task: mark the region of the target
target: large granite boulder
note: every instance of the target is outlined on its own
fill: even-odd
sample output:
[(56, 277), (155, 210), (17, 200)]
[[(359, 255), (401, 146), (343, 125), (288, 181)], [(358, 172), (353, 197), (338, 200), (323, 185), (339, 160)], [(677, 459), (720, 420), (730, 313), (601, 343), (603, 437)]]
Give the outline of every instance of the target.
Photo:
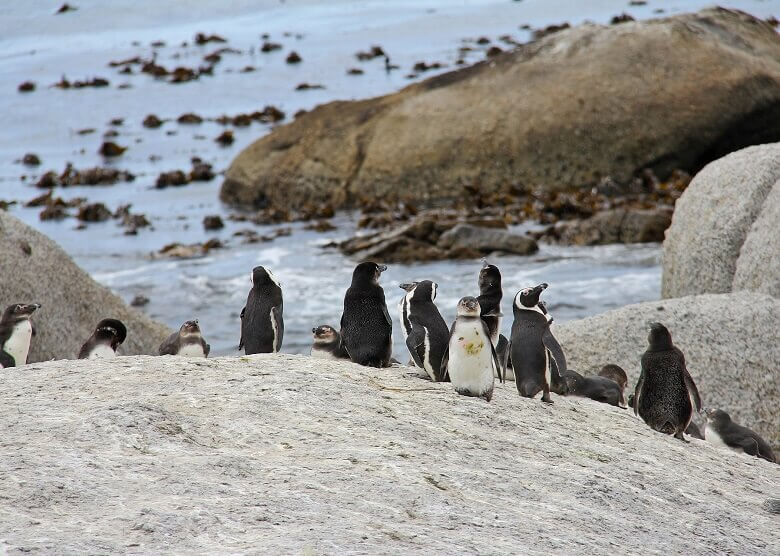
[(731, 154), (711, 163), (696, 175), (677, 203), (672, 221), (664, 243), (662, 293), (663, 297), (676, 297), (700, 293), (719, 293), (740, 290), (753, 290), (780, 297), (780, 142), (747, 148)]
[(4, 211), (0, 211), (0, 310), (15, 302), (37, 302), (43, 305), (32, 317), (38, 334), (33, 338), (28, 360), (32, 362), (56, 358), (75, 358), (83, 342), (90, 336), (98, 322), (104, 318), (118, 318), (128, 327), (128, 338), (118, 351), (124, 354), (155, 354), (160, 343), (171, 331), (168, 327), (152, 320), (140, 312), (127, 306), (117, 295), (95, 281), (72, 261), (70, 257), (53, 241)]
[(641, 357), (647, 346), (648, 322), (657, 321), (669, 327), (674, 343), (684, 352), (688, 369), (696, 383), (705, 406), (723, 408), (737, 421), (759, 432), (776, 449), (780, 448), (780, 343), (777, 338), (780, 327), (780, 299), (754, 292), (737, 292), (728, 294), (692, 296), (631, 305), (589, 318), (561, 324), (555, 332), (566, 353), (568, 364), (577, 371), (595, 373), (605, 364), (614, 363), (624, 368), (629, 378), (629, 391), (639, 378)]
[(316, 108), (250, 145), (231, 163), (221, 190), (221, 199), (241, 206), (303, 208), (326, 202), (337, 208), (374, 200), (454, 203), (476, 190), (481, 194), (503, 193), (525, 187), (562, 189), (595, 184), (606, 175), (624, 183), (648, 167), (662, 178), (677, 167), (693, 173), (709, 161), (743, 146), (780, 140), (780, 37), (771, 25), (741, 12), (718, 8), (661, 19), (608, 26), (588, 24), (556, 33), (464, 69), (436, 76), (389, 95), (361, 101), (333, 102)]
[(519, 397), (513, 383), (497, 385), (492, 402), (457, 395), (450, 384), (421, 381), (410, 368), (374, 369), (347, 363), (283, 354), (199, 360), (175, 357), (125, 357), (110, 361), (57, 361), (31, 365), (22, 373), (0, 369), (4, 395), (0, 411), (0, 499), (0, 547), (7, 553), (118, 553), (425, 554), (526, 553), (587, 554), (640, 553), (707, 553), (776, 554), (780, 531), (767, 501), (777, 497), (780, 466), (694, 440), (689, 445), (655, 432), (624, 410), (586, 400), (556, 397), (553, 406)]

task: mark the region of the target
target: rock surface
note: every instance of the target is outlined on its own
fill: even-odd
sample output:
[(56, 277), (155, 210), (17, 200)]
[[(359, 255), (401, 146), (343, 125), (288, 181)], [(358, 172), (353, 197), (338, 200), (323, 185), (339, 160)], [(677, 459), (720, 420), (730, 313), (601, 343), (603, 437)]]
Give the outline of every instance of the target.
[(118, 318), (128, 327), (128, 338), (118, 351), (123, 354), (155, 354), (160, 342), (172, 332), (169, 328), (150, 319), (138, 311), (129, 307), (116, 295), (96, 282), (72, 261), (68, 255), (52, 240), (29, 227), (13, 216), (0, 210), (0, 308), (19, 302), (37, 302), (43, 304), (33, 317), (37, 333), (32, 342), (28, 361), (39, 361), (54, 358), (75, 358), (83, 342), (90, 336), (98, 322), (104, 318)]
[(10, 553), (33, 551), (72, 553), (195, 553), (256, 552), (304, 554), (325, 553), (640, 553), (652, 549), (664, 553), (733, 553), (772, 554), (780, 543), (777, 518), (763, 506), (780, 484), (780, 466), (696, 441), (687, 444), (654, 432), (624, 410), (583, 400), (556, 397), (553, 407), (518, 397), (513, 384), (498, 386), (492, 402), (458, 396), (448, 384), (434, 384), (415, 377), (412, 369), (400, 367), (380, 370), (298, 356), (269, 355), (196, 361), (177, 357), (127, 357), (109, 361), (52, 362), (29, 365), (24, 373), (0, 369), (5, 395), (0, 410), (0, 474), (0, 545)]
[(559, 243), (569, 245), (596, 245), (622, 243), (637, 243), (660, 242), (664, 240), (664, 233), (671, 223), (672, 217), (672, 209), (664, 207), (656, 209), (640, 210), (622, 209), (613, 209), (600, 212), (587, 219), (562, 221), (544, 231), (541, 237)]
[(231, 164), (221, 189), (222, 200), (243, 206), (300, 208), (309, 203), (329, 202), (336, 208), (378, 199), (453, 202), (464, 195), (463, 185), (477, 187), (484, 194), (506, 191), (513, 186), (563, 189), (595, 184), (606, 175), (624, 183), (647, 167), (663, 178), (676, 167), (693, 173), (711, 160), (744, 146), (780, 139), (780, 37), (770, 24), (740, 12), (717, 8), (662, 19), (609, 26), (588, 24), (554, 33), (470, 67), (433, 77), (387, 96), (353, 102), (333, 102), (314, 109), (250, 145)]
[(724, 409), (738, 422), (758, 432), (777, 450), (780, 446), (780, 343), (777, 338), (780, 327), (780, 299), (752, 292), (737, 292), (729, 294), (692, 296), (631, 305), (589, 318), (562, 324), (556, 328), (555, 334), (564, 349), (570, 367), (582, 373), (596, 374), (603, 365), (613, 363), (622, 366), (629, 378), (628, 392), (632, 392), (640, 373), (640, 359), (647, 346), (648, 322), (655, 321), (665, 323), (671, 332), (674, 343), (683, 351), (688, 369), (697, 385), (704, 405)]
[(753, 290), (780, 297), (780, 142), (747, 148), (731, 154), (710, 164), (697, 174), (677, 203), (673, 219), (664, 244), (662, 288), (662, 297), (677, 297), (701, 293), (720, 293), (739, 290)]

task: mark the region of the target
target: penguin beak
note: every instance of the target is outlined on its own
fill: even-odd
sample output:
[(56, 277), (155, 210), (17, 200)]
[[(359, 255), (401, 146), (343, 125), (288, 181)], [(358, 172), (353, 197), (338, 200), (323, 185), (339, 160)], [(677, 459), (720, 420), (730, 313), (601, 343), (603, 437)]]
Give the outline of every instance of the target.
[(409, 283), (403, 283), (399, 285), (400, 288), (408, 292), (412, 291), (417, 284), (417, 282), (413, 282)]
[(387, 270), (387, 266), (385, 265), (377, 265), (377, 268), (380, 273), (381, 273)]
[(486, 258), (483, 258), (482, 260), (483, 266), (482, 264), (482, 269), (488, 268), (489, 264)]
[(546, 283), (542, 283), (540, 284), (533, 289), (538, 292), (539, 292), (543, 291), (548, 288), (548, 284)]

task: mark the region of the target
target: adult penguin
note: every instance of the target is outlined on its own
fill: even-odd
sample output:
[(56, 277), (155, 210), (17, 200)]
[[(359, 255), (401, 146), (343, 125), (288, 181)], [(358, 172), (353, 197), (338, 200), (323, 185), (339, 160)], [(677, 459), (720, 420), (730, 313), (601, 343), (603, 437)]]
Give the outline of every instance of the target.
[(413, 287), (405, 297), (408, 308), (407, 315), (410, 331), (406, 338), (406, 343), (416, 366), (425, 370), (432, 381), (443, 381), (444, 377), (441, 371), (441, 362), (449, 342), (449, 330), (434, 301), (436, 297), (438, 285), (428, 279), (415, 283)]
[(248, 295), (246, 304), (241, 313), (241, 336), (239, 344), (239, 350), (243, 348), (247, 355), (261, 353), (277, 353), (281, 348), (284, 331), (282, 290), (280, 285), (273, 273), (262, 266), (258, 266), (253, 269), (251, 276), (252, 287)]
[(500, 306), (503, 295), (501, 273), (497, 266), (490, 264), (483, 258), (483, 266), (479, 274), (478, 283), (480, 294), (477, 298), (481, 308), (481, 317), (488, 328), (491, 341), (496, 351), (505, 379), (514, 380), (514, 373), (506, 367), (509, 354), (509, 343), (506, 337), (500, 333), (503, 314)]
[(671, 435), (685, 442), (683, 435), (692, 419), (694, 410), (700, 411), (702, 406), (700, 397), (695, 384), (687, 369), (684, 355), (672, 342), (671, 334), (663, 324), (655, 322), (650, 324), (648, 340), (649, 345), (641, 360), (641, 374), (634, 393), (634, 413), (638, 415), (654, 430)]
[(392, 323), (387, 308), (383, 289), (379, 284), (380, 275), (388, 267), (368, 261), (358, 264), (354, 270), (351, 284), (345, 295), (340, 334), (344, 346), (352, 361), (362, 365), (376, 367), (389, 367), (392, 350)]

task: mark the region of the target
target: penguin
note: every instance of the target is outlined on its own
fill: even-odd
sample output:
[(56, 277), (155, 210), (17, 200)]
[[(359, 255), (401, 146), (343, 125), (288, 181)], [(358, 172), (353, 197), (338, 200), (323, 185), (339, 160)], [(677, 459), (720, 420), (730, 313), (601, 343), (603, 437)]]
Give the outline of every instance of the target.
[(93, 333), (82, 345), (78, 355), (78, 359), (112, 358), (116, 356), (116, 349), (125, 341), (127, 334), (127, 330), (124, 324), (120, 321), (116, 319), (103, 319), (97, 325)]
[(370, 261), (358, 264), (354, 270), (351, 284), (345, 295), (340, 334), (342, 339), (342, 343), (353, 362), (366, 366), (379, 367), (389, 367), (392, 349), (392, 323), (386, 305), (384, 291), (379, 282), (380, 275), (388, 268)]
[(411, 282), (409, 283), (403, 283), (398, 286), (406, 292), (407, 292), (398, 302), (399, 321), (402, 334), (405, 342), (408, 336), (411, 332), (411, 324), (409, 321), (409, 298), (413, 293), (414, 289), (418, 282)]
[(600, 377), (604, 377), (612, 380), (618, 384), (620, 391), (619, 407), (626, 409), (628, 406), (625, 397), (625, 389), (628, 383), (628, 379), (626, 373), (620, 366), (613, 364), (607, 364), (602, 367), (598, 374)]
[[(686, 435), (702, 440), (705, 440), (705, 437), (703, 433), (693, 420), (691, 421), (685, 431), (684, 431)], [(627, 404), (629, 408), (634, 409), (634, 393), (628, 395)]]
[(434, 302), (436, 296), (438, 285), (430, 280), (424, 280), (414, 284), (413, 288), (405, 296), (407, 308), (407, 318), (410, 327), (410, 331), (406, 338), (406, 343), (415, 365), (425, 370), (432, 381), (444, 381), (441, 371), (441, 362), (448, 343), (450, 334), (446, 324)]
[(567, 369), (563, 374), (562, 378), (564, 379), (569, 396), (584, 397), (603, 403), (619, 407), (626, 408), (620, 405), (622, 397), (622, 390), (617, 382), (609, 378), (602, 376), (584, 376), (571, 369)]
[(241, 322), (241, 336), (239, 344), (239, 350), (244, 349), (247, 355), (261, 353), (277, 353), (281, 348), (284, 332), (282, 289), (278, 281), (271, 271), (262, 266), (258, 266), (253, 269), (251, 276), (252, 287), (248, 295), (246, 303), (240, 314)]
[(492, 398), (496, 372), (503, 383), (503, 375), (495, 348), (490, 340), (488, 327), (482, 319), (479, 302), (473, 297), (464, 297), (458, 302), (456, 319), (451, 328), (446, 351), (442, 359), (440, 376), (448, 377), (458, 394), (474, 397), (482, 397), (489, 402)]
[(509, 341), (500, 333), (503, 314), (501, 310), (500, 305), (503, 295), (501, 274), (497, 266), (488, 263), (487, 260), (483, 259), (483, 266), (479, 273), (478, 284), (480, 293), (477, 299), (480, 304), (482, 317), (488, 327), (491, 340), (495, 348), (502, 366), (502, 370), (505, 380), (514, 380), (514, 373), (507, 366), (507, 360), (509, 356)]
[(326, 325), (322, 325), (312, 329), (313, 339), (313, 344), (310, 353), (311, 357), (323, 359), (350, 359), (342, 344), (340, 334), (332, 326)]
[(176, 355), (190, 357), (200, 357), (207, 358), (210, 351), (210, 346), (203, 338), (197, 319), (195, 320), (189, 320), (183, 323), (178, 332), (175, 332), (163, 341), (159, 347), (159, 355)]
[(641, 374), (634, 393), (634, 413), (642, 418), (650, 427), (659, 432), (670, 434), (686, 443), (683, 434), (692, 419), (694, 408), (698, 411), (701, 407), (701, 400), (694, 382), (687, 370), (683, 353), (672, 342), (671, 334), (663, 324), (655, 322), (650, 324), (648, 340), (649, 345), (641, 360)]
[(7, 307), (0, 318), (0, 368), (20, 366), (26, 364), (32, 337), (36, 333), (31, 318), (32, 314), (42, 306), (36, 302), (31, 304), (14, 304)]
[(550, 330), (552, 319), (548, 316), (545, 305), (540, 303), (539, 297), (549, 284), (543, 283), (534, 287), (524, 288), (515, 295), (513, 306), (514, 319), (511, 335), (511, 356), (518, 392), (522, 397), (534, 398), (539, 392), (543, 392), (542, 401), (546, 403), (553, 403), (550, 397), (551, 383), (556, 391), (565, 395), (569, 390), (562, 378), (567, 369), (564, 352)]
[(707, 408), (703, 412), (706, 419), (704, 439), (716, 446), (729, 448), (737, 452), (743, 452), (749, 455), (761, 458), (773, 463), (777, 463), (776, 457), (768, 443), (760, 436), (749, 428), (739, 425), (732, 420), (727, 412), (719, 409)]

